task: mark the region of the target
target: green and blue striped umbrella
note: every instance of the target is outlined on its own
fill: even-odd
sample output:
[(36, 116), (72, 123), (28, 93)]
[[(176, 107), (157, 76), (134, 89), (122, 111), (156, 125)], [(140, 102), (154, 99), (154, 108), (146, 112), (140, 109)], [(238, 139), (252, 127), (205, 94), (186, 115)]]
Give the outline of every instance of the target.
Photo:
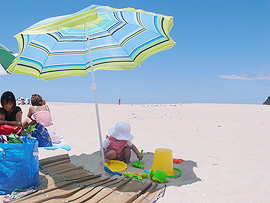
[[(134, 8), (118, 9), (105, 6), (99, 6), (93, 5), (73, 14), (51, 18), (39, 22), (25, 30), (15, 36), (19, 44), (19, 49), (18, 58), (8, 70), (11, 73), (19, 73), (32, 75), (44, 80), (49, 80), (61, 77), (72, 76), (86, 76), (91, 69), (91, 61), (93, 66), (94, 71), (99, 69), (108, 70), (115, 70), (134, 69), (136, 65), (140, 66), (145, 59), (153, 54), (166, 49), (172, 48), (175, 43), (170, 36), (169, 33), (173, 25), (173, 17), (132, 9)], [(90, 48), (87, 46), (90, 41)]]
[[(136, 65), (140, 66), (145, 59), (156, 53), (173, 47), (175, 43), (170, 36), (169, 33), (173, 25), (173, 17), (137, 10), (132, 8), (118, 9), (105, 6), (99, 6), (93, 5), (73, 14), (46, 19), (33, 25), (15, 36), (19, 44), (19, 51), (18, 56), (7, 70), (9, 73), (28, 74), (44, 80), (50, 80), (62, 77), (73, 76), (85, 76), (91, 71), (97, 118), (100, 146), (102, 148), (102, 140), (94, 77), (94, 71), (99, 69), (106, 70), (119, 70), (134, 69)], [(103, 164), (104, 167), (104, 155), (101, 149)]]

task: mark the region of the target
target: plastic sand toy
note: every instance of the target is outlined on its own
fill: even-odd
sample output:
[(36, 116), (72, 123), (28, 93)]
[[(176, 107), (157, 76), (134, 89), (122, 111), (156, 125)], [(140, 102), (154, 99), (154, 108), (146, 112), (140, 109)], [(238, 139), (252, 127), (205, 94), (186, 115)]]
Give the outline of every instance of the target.
[(127, 173), (123, 173), (124, 176), (138, 179), (139, 180), (143, 180), (143, 179), (148, 177), (148, 174), (146, 173), (142, 173), (138, 172), (134, 173), (130, 172), (125, 172)]
[(114, 172), (110, 170), (107, 166), (104, 166), (104, 170), (109, 173), (113, 175), (117, 175), (122, 176), (122, 174), (118, 172)]
[[(144, 165), (139, 162), (141, 161), (140, 158), (137, 162), (133, 162), (132, 165), (134, 167), (143, 169), (144, 167)], [(141, 150), (141, 154), (143, 154), (143, 150)]]
[(183, 159), (179, 159), (173, 158), (173, 163), (178, 164), (182, 163), (183, 162), (185, 161)]
[(122, 161), (115, 160), (111, 160), (109, 164), (107, 163), (105, 163), (105, 166), (109, 168), (112, 172), (118, 172), (123, 171), (127, 169), (127, 164)]
[(177, 168), (172, 168), (180, 173), (177, 174), (172, 176), (168, 176), (170, 175), (166, 176), (172, 178), (180, 177), (183, 172), (182, 173), (181, 169)]
[(154, 181), (158, 183), (164, 183), (166, 182), (167, 172), (160, 169), (158, 169), (154, 172), (153, 170), (150, 170), (150, 174), (149, 175), (152, 179)]
[(166, 172), (168, 176), (174, 176), (175, 174), (175, 170), (174, 172), (173, 165), (172, 150), (164, 148), (159, 148), (155, 150), (155, 152), (152, 167), (153, 171), (157, 171), (155, 170), (160, 169)]

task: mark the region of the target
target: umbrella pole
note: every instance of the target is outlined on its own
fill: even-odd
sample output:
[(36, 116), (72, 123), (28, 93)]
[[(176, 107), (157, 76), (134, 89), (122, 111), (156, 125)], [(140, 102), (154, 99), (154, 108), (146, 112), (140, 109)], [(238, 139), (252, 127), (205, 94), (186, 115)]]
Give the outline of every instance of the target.
[(96, 91), (96, 87), (93, 68), (92, 56), (90, 46), (90, 38), (87, 27), (87, 23), (85, 23), (85, 30), (87, 37), (87, 42), (89, 51), (90, 61), (91, 68), (92, 82), (92, 87), (94, 95), (95, 104), (96, 112), (97, 121), (99, 137), (100, 145), (100, 149), (102, 161), (103, 167), (103, 169), (105, 165), (104, 154), (102, 138), (100, 122), (99, 112), (97, 98)]

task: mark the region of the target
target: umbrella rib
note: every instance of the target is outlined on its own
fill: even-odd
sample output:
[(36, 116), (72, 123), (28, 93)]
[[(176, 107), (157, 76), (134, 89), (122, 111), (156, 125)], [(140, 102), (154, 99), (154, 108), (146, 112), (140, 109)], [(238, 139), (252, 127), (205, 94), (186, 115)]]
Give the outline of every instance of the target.
[[(55, 42), (54, 45), (52, 46), (51, 50), (49, 50), (49, 53), (46, 59), (45, 59), (44, 64), (45, 65), (51, 53), (51, 50), (53, 50), (53, 49), (56, 45), (58, 41), (57, 41), (57, 39), (55, 39), (53, 36), (49, 35), (49, 33), (47, 34), (55, 39)], [(43, 74), (43, 71), (40, 73), (41, 76)], [(47, 67), (42, 65), (42, 67)], [(43, 70), (43, 69), (42, 69)]]
[[(111, 36), (117, 43), (118, 44), (120, 45), (125, 52), (127, 56), (131, 56), (130, 55), (123, 46), (124, 45), (122, 45), (124, 41), (128, 41), (129, 40), (125, 40), (121, 43), (115, 38), (113, 34), (109, 33), (109, 31), (112, 27), (112, 26), (108, 29), (104, 29), (103, 27), (98, 24), (95, 24), (95, 25), (103, 30), (103, 32), (108, 33), (108, 36)], [(151, 30), (147, 30), (142, 24), (143, 23), (138, 23), (142, 25), (141, 27), (136, 24), (131, 24), (137, 27), (138, 28), (144, 27), (142, 28), (144, 28), (143, 32), (145, 31), (149, 31), (155, 34), (157, 34)], [(121, 11), (121, 15), (124, 22), (124, 25), (122, 27), (126, 26), (128, 24), (126, 20), (124, 18), (122, 14), (122, 13)], [(135, 59), (145, 50), (142, 51), (134, 57), (134, 59), (131, 58), (131, 60), (134, 64)], [(115, 19), (119, 19), (120, 18), (116, 18), (116, 16), (117, 17), (114, 13), (115, 17), (115, 18)], [(122, 22), (119, 20), (117, 21), (115, 22)], [(135, 64), (132, 66), (134, 67), (137, 65)], [(146, 48), (148, 49), (152, 48), (150, 47)], [(119, 31), (117, 30), (115, 31), (113, 32), (115, 32)], [(139, 47), (138, 45), (136, 48), (136, 49)], [(159, 37), (161, 36), (163, 35), (159, 35)], [(92, 35), (90, 34), (89, 34), (90, 36)], [(134, 51), (135, 49), (135, 48), (133, 49)], [(168, 39), (167, 37), (167, 39), (166, 42)], [(136, 36), (135, 34), (134, 36)], [(152, 47), (154, 47), (153, 45)]]
[[(129, 22), (127, 23), (126, 19), (125, 21), (124, 19), (125, 23), (130, 24), (136, 26), (140, 28), (141, 27), (145, 28), (148, 32), (151, 32), (155, 34), (158, 33), (160, 33), (157, 28), (158, 27), (154, 26), (156, 31), (156, 32), (153, 31), (149, 29), (146, 29), (144, 25), (142, 23), (140, 19), (141, 19), (141, 14), (140, 12), (136, 12), (136, 17), (137, 15), (136, 22), (137, 20), (138, 24), (131, 23)], [(164, 26), (161, 26), (162, 30), (164, 34), (164, 35), (160, 34), (162, 36), (166, 35), (164, 36), (166, 36), (166, 38), (170, 39), (170, 38), (166, 33), (164, 29)], [(162, 23), (161, 23), (162, 25), (164, 21), (164, 17), (163, 16), (159, 16), (162, 20), (161, 19)], [(123, 20), (124, 18), (122, 14), (122, 11), (119, 11), (119, 14), (120, 12)], [(154, 15), (150, 13), (150, 15), (153, 15), (154, 18), (158, 17)], [(102, 10), (102, 7), (101, 9), (99, 8), (96, 10)], [(106, 21), (110, 21), (108, 20), (103, 20)], [(139, 24), (142, 26), (137, 25)], [(114, 14), (115, 16), (115, 13)]]

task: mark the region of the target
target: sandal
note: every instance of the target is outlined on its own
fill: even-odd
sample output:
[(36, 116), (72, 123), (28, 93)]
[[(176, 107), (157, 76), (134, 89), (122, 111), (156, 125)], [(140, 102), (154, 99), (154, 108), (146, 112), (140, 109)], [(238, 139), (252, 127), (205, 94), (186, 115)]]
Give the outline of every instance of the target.
[(3, 202), (4, 203), (6, 203), (11, 202), (28, 195), (38, 191), (37, 187), (33, 186), (30, 187), (25, 189), (15, 189), (12, 193), (5, 196), (4, 195)]

